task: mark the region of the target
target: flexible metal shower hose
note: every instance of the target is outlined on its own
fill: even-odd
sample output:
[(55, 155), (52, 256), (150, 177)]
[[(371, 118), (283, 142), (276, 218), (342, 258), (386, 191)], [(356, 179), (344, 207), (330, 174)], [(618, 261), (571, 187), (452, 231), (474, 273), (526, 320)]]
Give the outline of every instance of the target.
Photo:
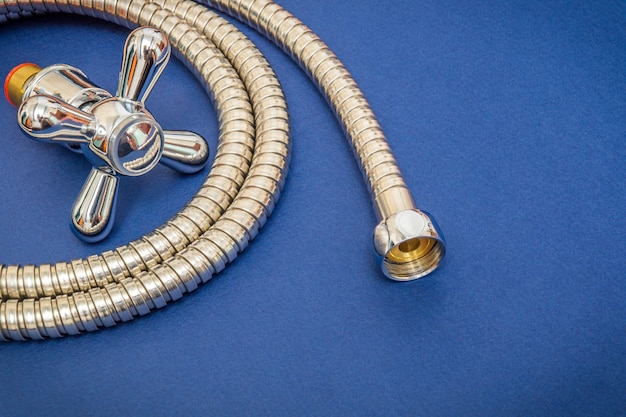
[[(163, 30), (180, 57), (202, 82), (214, 101), (220, 126), (219, 143), (211, 170), (201, 189), (173, 218), (146, 236), (111, 251), (81, 259), (53, 264), (0, 266), (0, 341), (38, 339), (77, 334), (115, 325), (164, 306), (196, 288), (220, 271), (244, 249), (269, 216), (280, 194), (289, 164), (290, 141), (287, 107), (280, 85), (267, 61), (250, 41), (232, 25), (202, 5), (185, 0), (0, 0), (0, 22), (39, 12), (62, 12), (82, 14), (108, 20), (128, 27), (151, 26)], [(311, 30), (277, 4), (267, 0), (213, 0), (209, 5), (248, 23), (284, 48), (309, 74), (328, 97), (352, 143), (375, 202), (384, 201), (390, 193), (399, 197), (401, 206), (412, 207), (412, 201), (379, 125), (357, 85), (337, 58)], [(380, 219), (387, 216), (385, 202), (375, 206)]]

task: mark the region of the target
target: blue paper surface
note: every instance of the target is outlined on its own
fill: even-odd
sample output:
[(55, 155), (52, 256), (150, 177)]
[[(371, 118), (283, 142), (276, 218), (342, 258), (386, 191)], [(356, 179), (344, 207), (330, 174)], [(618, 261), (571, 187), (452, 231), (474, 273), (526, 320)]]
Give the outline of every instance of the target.
[[(273, 65), (285, 89), (292, 119), (293, 152), (289, 180), (273, 215), (247, 250), (208, 284), (166, 308), (132, 322), (87, 335), (46, 342), (0, 344), (0, 416), (50, 415), (219, 416), (254, 415), (283, 416), (609, 416), (624, 415), (626, 404), (626, 5), (617, 1), (595, 2), (477, 2), (287, 0), (280, 2), (321, 36), (349, 68), (375, 110), (417, 203), (436, 217), (447, 238), (448, 255), (436, 273), (411, 283), (395, 283), (383, 278), (373, 254), (371, 236), (377, 221), (352, 151), (325, 100), (297, 66), (267, 41), (245, 28)], [(88, 161), (62, 148), (28, 141), (17, 127), (14, 107), (0, 101), (0, 263), (23, 264), (65, 261), (117, 247), (154, 229), (178, 211), (195, 193), (207, 172), (187, 178), (162, 167), (142, 178), (122, 178), (116, 226), (108, 240), (93, 246), (78, 241), (68, 229), (69, 209), (90, 168)], [(98, 85), (114, 91), (127, 29), (94, 19), (58, 15), (0, 24), (0, 75), (25, 61), (46, 65), (62, 62), (81, 67)], [(215, 150), (217, 130), (213, 106), (199, 84), (180, 62), (172, 60), (146, 104), (165, 129), (191, 129), (207, 137)]]

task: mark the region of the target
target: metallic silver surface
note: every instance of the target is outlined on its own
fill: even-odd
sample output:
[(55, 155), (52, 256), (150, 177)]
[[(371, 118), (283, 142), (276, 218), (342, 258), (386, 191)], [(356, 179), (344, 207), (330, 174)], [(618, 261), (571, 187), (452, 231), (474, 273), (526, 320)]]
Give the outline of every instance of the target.
[(209, 149), (207, 143), (202, 137), (195, 133), (186, 131), (176, 131), (166, 130), (164, 133), (164, 144), (163, 153), (160, 162), (169, 167), (183, 173), (194, 173), (203, 169), (206, 165), (209, 155)]
[(72, 208), (71, 226), (76, 235), (82, 239), (88, 240), (92, 238), (95, 240), (100, 240), (102, 235), (107, 235), (113, 224), (115, 212), (117, 190), (118, 186), (118, 181), (116, 176), (102, 169), (92, 168), (89, 175), (75, 201)]
[(151, 28), (142, 28), (131, 33), (125, 42), (123, 59), (120, 72), (116, 96), (144, 103), (166, 65), (169, 60), (170, 54), (169, 42), (162, 32)]
[(23, 101), (18, 111), (18, 124), (27, 135), (36, 140), (44, 142), (56, 142), (73, 144), (88, 143), (96, 136), (97, 124), (95, 117), (52, 96), (44, 95), (34, 95)]
[(18, 113), (18, 124), (29, 137), (39, 141), (65, 144), (72, 150), (83, 153), (94, 166), (72, 209), (71, 226), (76, 236), (87, 242), (96, 242), (105, 238), (113, 226), (117, 184), (116, 175), (137, 176), (146, 174), (160, 162), (182, 173), (194, 173), (204, 168), (208, 160), (209, 150), (205, 140), (194, 132), (172, 131), (164, 132), (143, 104), (169, 59), (170, 47), (167, 38), (161, 31), (151, 28), (138, 28), (130, 34), (125, 44), (117, 94), (114, 98), (107, 92), (93, 85), (79, 69), (61, 64), (41, 69), (35, 66), (31, 71), (40, 71), (14, 86), (11, 74), (9, 85), (12, 91), (24, 91)]
[(117, 97), (113, 97), (99, 102), (92, 107), (91, 112), (98, 124), (96, 135), (91, 138), (87, 147), (82, 147), (86, 157), (95, 167), (104, 163), (116, 173), (127, 176), (135, 176), (144, 175), (156, 166), (160, 159), (163, 150), (164, 136), (162, 129), (146, 109), (137, 102)]
[(444, 254), (445, 248), (441, 233), (428, 215), (416, 209), (401, 211), (390, 215), (375, 228), (374, 235), (374, 243), (376, 252), (381, 259), (381, 265), (386, 276), (394, 280), (403, 281), (415, 279), (428, 274), (436, 268)]
[[(231, 262), (256, 234), (271, 213), (281, 192), (289, 164), (290, 143), (287, 107), (279, 84), (270, 66), (249, 40), (230, 24), (203, 6), (186, 0), (44, 0), (34, 3), (27, 0), (0, 0), (0, 9), (6, 17), (14, 18), (15, 14), (58, 10), (96, 16), (130, 27), (141, 25), (152, 26), (164, 32), (185, 63), (200, 80), (213, 98), (220, 123), (219, 143), (212, 168), (204, 184), (193, 199), (163, 226), (143, 237), (117, 249), (76, 262), (37, 266), (33, 275), (20, 266), (4, 266), (0, 270), (0, 340), (21, 340), (42, 337), (58, 337), (110, 326), (164, 306), (205, 282)], [(416, 210), (380, 128), (367, 102), (343, 65), (313, 32), (280, 6), (268, 0), (214, 0), (211, 5), (246, 22), (283, 47), (318, 84), (333, 106), (353, 146), (371, 190), (376, 212), (381, 222), (375, 233), (375, 248), (382, 259), (383, 271), (392, 278), (405, 280), (416, 278), (433, 269), (443, 254), (443, 244), (439, 233), (425, 214)], [(97, 273), (91, 268), (91, 274), (76, 265), (107, 265)], [(26, 278), (35, 275), (37, 295), (32, 295), (32, 285), (26, 285)], [(425, 256), (429, 262), (416, 262), (415, 256)], [(33, 328), (33, 314), (37, 319), (37, 329)]]
[(57, 99), (81, 110), (88, 111), (90, 105), (103, 99), (111, 97), (110, 93), (94, 85), (80, 69), (66, 64), (56, 64), (44, 68), (29, 81), (25, 87), (23, 99), (37, 95), (45, 95), (54, 97)]

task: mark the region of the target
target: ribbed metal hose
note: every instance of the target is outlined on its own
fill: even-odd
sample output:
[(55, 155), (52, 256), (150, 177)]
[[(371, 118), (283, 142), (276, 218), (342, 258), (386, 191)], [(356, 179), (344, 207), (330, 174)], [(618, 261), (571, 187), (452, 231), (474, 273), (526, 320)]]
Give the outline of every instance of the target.
[[(280, 85), (268, 63), (252, 43), (232, 25), (203, 6), (187, 0), (0, 0), (0, 21), (40, 12), (67, 12), (97, 17), (130, 27), (139, 25), (156, 27), (165, 32), (178, 55), (203, 83), (215, 102), (220, 126), (219, 144), (210, 173), (200, 190), (184, 208), (165, 224), (143, 237), (117, 249), (66, 263), (0, 267), (0, 340), (22, 340), (64, 336), (111, 326), (162, 307), (194, 289), (220, 271), (243, 250), (265, 222), (278, 198), (288, 169), (290, 144), (287, 106)], [(400, 210), (413, 210), (413, 203), (380, 127), (362, 94), (344, 67), (322, 41), (298, 20), (275, 3), (263, 0), (215, 0), (209, 5), (247, 22), (280, 45), (305, 68), (329, 99), (351, 140), (371, 190), (378, 216), (382, 221)], [(442, 247), (434, 251), (438, 261), (423, 268), (426, 274), (435, 267), (444, 251)], [(399, 275), (413, 273), (400, 269)]]

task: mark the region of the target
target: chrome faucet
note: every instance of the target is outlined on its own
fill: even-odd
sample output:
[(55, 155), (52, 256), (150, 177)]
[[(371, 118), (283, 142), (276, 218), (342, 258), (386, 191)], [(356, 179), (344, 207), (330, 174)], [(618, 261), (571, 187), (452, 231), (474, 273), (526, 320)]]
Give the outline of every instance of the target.
[(203, 169), (208, 161), (209, 149), (205, 140), (194, 132), (163, 130), (151, 114), (145, 109), (145, 101), (171, 56), (169, 42), (163, 33), (157, 29), (142, 27), (133, 31), (126, 40), (116, 96), (93, 84), (81, 70), (70, 65), (60, 64), (44, 68), (28, 63), (17, 66), (8, 75), (5, 84), (5, 92), (9, 101), (18, 107), (18, 124), (30, 138), (42, 142), (59, 143), (85, 156), (93, 166), (72, 208), (71, 227), (76, 236), (87, 242), (96, 242), (105, 238), (113, 227), (119, 176), (140, 176), (152, 170), (159, 162), (182, 173), (194, 173)]

